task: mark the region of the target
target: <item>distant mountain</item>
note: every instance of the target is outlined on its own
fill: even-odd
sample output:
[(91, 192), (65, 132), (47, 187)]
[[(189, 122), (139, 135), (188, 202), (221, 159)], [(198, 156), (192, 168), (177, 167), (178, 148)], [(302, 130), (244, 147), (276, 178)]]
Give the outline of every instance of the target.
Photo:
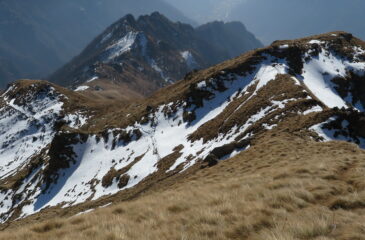
[[(166, 186), (179, 187), (176, 176), (183, 178), (194, 172), (218, 165), (217, 172), (231, 172), (232, 166), (225, 169), (219, 167), (220, 162), (249, 151), (260, 156), (253, 162), (250, 154), (243, 160), (248, 168), (240, 168), (240, 175), (245, 174), (249, 167), (255, 175), (253, 183), (260, 177), (256, 172), (261, 169), (260, 174), (268, 173), (267, 168), (281, 159), (280, 166), (293, 165), (292, 174), (300, 174), (306, 183), (312, 169), (298, 171), (307, 155), (287, 154), (286, 148), (291, 148), (292, 152), (320, 153), (315, 160), (319, 172), (323, 173), (322, 159), (337, 156), (342, 150), (329, 150), (324, 143), (318, 145), (322, 148), (300, 148), (305, 144), (316, 145), (320, 142), (337, 140), (351, 142), (365, 149), (365, 42), (345, 32), (333, 32), (326, 34), (288, 41), (277, 41), (268, 47), (258, 49), (207, 69), (192, 73), (183, 80), (160, 90), (150, 97), (124, 106), (98, 100), (44, 81), (23, 80), (13, 83), (0, 97), (0, 224), (29, 217), (35, 221), (61, 216), (70, 217), (81, 212), (123, 200), (132, 201), (150, 189), (160, 189)], [(109, 48), (106, 59), (117, 56), (128, 48), (133, 51), (155, 35), (148, 35), (149, 31), (132, 34), (133, 30)], [(319, 179), (318, 197), (324, 192), (331, 196), (339, 180), (325, 172)], [(161, 16), (155, 14), (150, 17), (143, 17), (136, 21), (129, 15), (121, 21), (130, 21), (129, 25), (113, 25), (122, 37), (124, 27), (142, 24), (151, 24), (158, 19), (166, 23)], [(347, 178), (339, 184), (353, 194), (357, 187), (362, 188), (363, 172), (357, 172), (356, 178)], [(350, 210), (359, 204), (335, 201), (319, 201), (327, 208)], [(332, 170), (343, 176), (351, 165), (347, 158), (333, 158), (326, 162), (340, 161)], [(310, 205), (318, 202), (317, 198), (304, 194), (303, 200), (298, 203), (288, 202), (288, 209), (295, 207), (300, 211), (304, 203)], [(278, 196), (282, 196), (281, 179), (289, 176), (272, 169), (267, 181), (278, 181)], [(60, 233), (51, 227), (43, 227), (54, 231), (34, 230), (32, 239)], [(270, 155), (262, 155), (272, 143), (277, 145), (273, 150), (280, 159), (272, 159)], [(302, 143), (292, 150), (289, 139), (297, 139)], [(171, 38), (177, 42), (185, 40), (181, 31)], [(174, 29), (189, 29), (193, 31), (191, 27), (173, 24)], [(167, 28), (162, 26), (156, 35), (165, 35)], [(362, 165), (362, 154), (352, 160)], [(350, 144), (338, 142), (340, 149), (347, 148)], [(266, 201), (275, 209), (271, 194)], [(175, 52), (167, 44), (160, 42), (168, 51)], [(110, 46), (106, 34), (103, 38), (106, 46)], [(327, 220), (333, 227), (333, 213)], [(237, 187), (233, 187), (234, 195), (237, 199)], [(301, 235), (305, 240), (308, 235), (306, 231)], [(323, 181), (331, 181), (333, 185), (328, 186)], [(296, 181), (289, 194), (298, 186)], [(262, 145), (264, 139), (268, 140), (267, 145)], [(322, 231), (330, 233), (327, 226)], [(355, 152), (353, 145), (348, 151)], [(280, 138), (288, 140), (281, 144)], [(262, 163), (263, 156), (269, 160)], [(128, 210), (123, 207), (120, 214)], [(240, 180), (238, 185), (247, 183)]]
[(190, 71), (207, 67), (237, 56), (249, 50), (263, 46), (250, 32), (245, 29), (243, 24), (237, 22), (225, 24), (221, 22), (210, 23), (195, 29), (191, 25), (171, 21), (160, 13), (156, 12), (135, 19), (132, 15), (128, 15), (116, 22), (94, 40), (82, 53), (51, 76), (50, 80), (60, 85), (73, 87), (80, 91), (85, 90), (90, 94), (111, 98), (147, 96), (156, 90), (183, 78)]
[(161, 0), (46, 0), (33, 0), (29, 1), (19, 0), (0, 0), (0, 88), (5, 86), (7, 82), (20, 78), (39, 78), (44, 77), (49, 74), (76, 55), (94, 38), (99, 34), (108, 26), (123, 16), (129, 13), (136, 15), (146, 14), (157, 10), (165, 14), (172, 19), (183, 22), (194, 23), (185, 17), (177, 10)]
[(297, 38), (319, 33), (340, 30), (350, 32), (365, 40), (365, 31), (363, 25), (364, 19), (363, 9), (365, 9), (365, 1), (361, 0), (278, 0), (189, 0), (182, 1), (178, 0), (167, 0), (169, 2), (188, 16), (198, 22), (203, 23), (214, 20), (233, 21), (240, 21), (262, 41), (266, 44), (270, 44), (273, 41), (277, 40)]
[(196, 28), (199, 36), (207, 42), (215, 45), (215, 46), (224, 48), (229, 54), (231, 58), (239, 55), (250, 50), (263, 46), (259, 40), (255, 36), (255, 35), (248, 31), (244, 25), (240, 22), (230, 22), (226, 23), (219, 21), (208, 23)]

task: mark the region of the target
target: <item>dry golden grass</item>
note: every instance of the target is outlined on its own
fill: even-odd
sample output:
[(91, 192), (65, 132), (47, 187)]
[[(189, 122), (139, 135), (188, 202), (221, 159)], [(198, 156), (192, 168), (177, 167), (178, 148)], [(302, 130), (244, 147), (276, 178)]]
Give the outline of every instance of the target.
[(147, 194), (135, 200), (99, 209), (89, 213), (69, 218), (62, 218), (16, 228), (10, 228), (0, 234), (0, 239), (33, 239), (86, 240), (149, 239), (177, 239), (181, 240), (200, 239), (245, 239), (268, 240), (311, 239), (321, 240), (340, 239), (365, 239), (365, 153), (354, 145), (336, 142), (328, 143), (317, 143), (283, 134), (279, 137), (266, 136), (260, 139), (261, 143), (243, 153), (212, 168), (201, 170), (177, 183), (168, 189)]

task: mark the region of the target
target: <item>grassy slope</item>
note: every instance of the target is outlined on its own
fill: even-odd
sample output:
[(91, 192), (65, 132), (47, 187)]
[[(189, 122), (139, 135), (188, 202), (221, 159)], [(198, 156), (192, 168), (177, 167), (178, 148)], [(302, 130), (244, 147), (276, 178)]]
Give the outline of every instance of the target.
[(147, 193), (135, 200), (99, 209), (94, 212), (70, 218), (63, 218), (21, 227), (12, 227), (0, 234), (0, 239), (88, 239), (255, 239), (279, 240), (290, 239), (365, 239), (365, 162), (365, 152), (354, 145), (340, 142), (319, 143), (284, 133), (264, 136), (257, 140), (259, 144), (231, 159), (223, 162), (214, 167), (199, 171), (170, 186), (151, 193)]

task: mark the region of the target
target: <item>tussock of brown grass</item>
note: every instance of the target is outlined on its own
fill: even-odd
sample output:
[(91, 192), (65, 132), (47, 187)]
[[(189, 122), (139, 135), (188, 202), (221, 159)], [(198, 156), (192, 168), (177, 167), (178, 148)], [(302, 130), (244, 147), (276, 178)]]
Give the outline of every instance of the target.
[(346, 196), (335, 199), (334, 200), (330, 205), (331, 209), (341, 209), (348, 210), (361, 209), (365, 209), (365, 192), (360, 192), (362, 193), (355, 192), (355, 193), (347, 195)]
[(343, 239), (365, 239), (365, 208), (362, 207), (365, 202), (365, 193), (362, 182), (365, 175), (365, 167), (362, 161), (365, 157), (365, 153), (353, 145), (345, 143), (316, 143), (285, 135), (280, 137), (262, 137), (259, 144), (232, 159), (222, 162), (214, 167), (202, 170), (183, 180), (174, 184), (168, 189), (147, 194), (135, 200), (104, 208), (98, 209), (93, 212), (75, 217), (54, 220), (47, 223), (40, 223), (15, 229), (10, 228), (0, 234), (0, 239), (48, 239), (65, 240), (76, 239), (80, 240), (155, 239), (183, 240), (198, 239), (241, 239), (272, 240), (313, 239), (320, 240)]
[(31, 230), (37, 233), (45, 233), (58, 229), (63, 228), (61, 227), (65, 224), (61, 221), (57, 221), (53, 220), (54, 221), (51, 221), (34, 226)]

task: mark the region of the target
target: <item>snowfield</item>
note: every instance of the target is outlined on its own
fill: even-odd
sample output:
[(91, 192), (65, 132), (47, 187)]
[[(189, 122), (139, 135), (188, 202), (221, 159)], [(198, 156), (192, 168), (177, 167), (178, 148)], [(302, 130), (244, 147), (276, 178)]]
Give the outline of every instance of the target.
[[(6, 106), (0, 109), (0, 140), (1, 144), (0, 153), (0, 179), (4, 179), (10, 176), (14, 175), (22, 169), (27, 168), (33, 157), (41, 154), (52, 141), (56, 133), (54, 129), (54, 125), (57, 118), (61, 113), (63, 108), (62, 95), (57, 93), (53, 87), (49, 87), (46, 91), (36, 92), (37, 93), (29, 92), (24, 98), (28, 103), (24, 105), (19, 105), (15, 103), (16, 99), (10, 99), (6, 96), (9, 92), (16, 89), (11, 88), (1, 96), (6, 101)], [(12, 196), (26, 192), (29, 193), (36, 189), (36, 185), (40, 180), (37, 174), (43, 167), (34, 170), (32, 174), (25, 179), (19, 189), (15, 192), (0, 192), (0, 214), (5, 214), (12, 206)], [(87, 118), (80, 114), (77, 113), (66, 116), (70, 126), (76, 128), (86, 123)], [(10, 215), (3, 218), (3, 220), (11, 216)], [(28, 215), (23, 212), (23, 216)]]
[[(53, 121), (52, 117), (60, 113), (63, 104), (56, 96), (55, 98), (49, 97), (44, 93), (33, 97), (31, 102), (24, 106), (19, 106), (14, 103), (15, 99), (7, 100), (7, 106), (0, 110), (0, 142), (2, 145), (0, 151), (0, 178), (2, 179), (15, 173), (20, 168), (28, 164), (30, 157), (42, 151), (52, 140), (54, 135), (53, 126)], [(54, 91), (54, 89), (49, 90)]]
[[(340, 108), (348, 108), (349, 104), (352, 100), (352, 96), (350, 95), (345, 99), (341, 98), (335, 89), (335, 84), (331, 80), (336, 77), (341, 77), (345, 78), (349, 70), (353, 71), (360, 75), (365, 75), (365, 64), (363, 61), (362, 63), (350, 62), (349, 61), (337, 56), (330, 52), (323, 50), (318, 57), (312, 59), (304, 64), (302, 79), (304, 83), (315, 96), (327, 106), (331, 108), (337, 107)], [(362, 111), (364, 110), (361, 105), (357, 105), (358, 110)]]

